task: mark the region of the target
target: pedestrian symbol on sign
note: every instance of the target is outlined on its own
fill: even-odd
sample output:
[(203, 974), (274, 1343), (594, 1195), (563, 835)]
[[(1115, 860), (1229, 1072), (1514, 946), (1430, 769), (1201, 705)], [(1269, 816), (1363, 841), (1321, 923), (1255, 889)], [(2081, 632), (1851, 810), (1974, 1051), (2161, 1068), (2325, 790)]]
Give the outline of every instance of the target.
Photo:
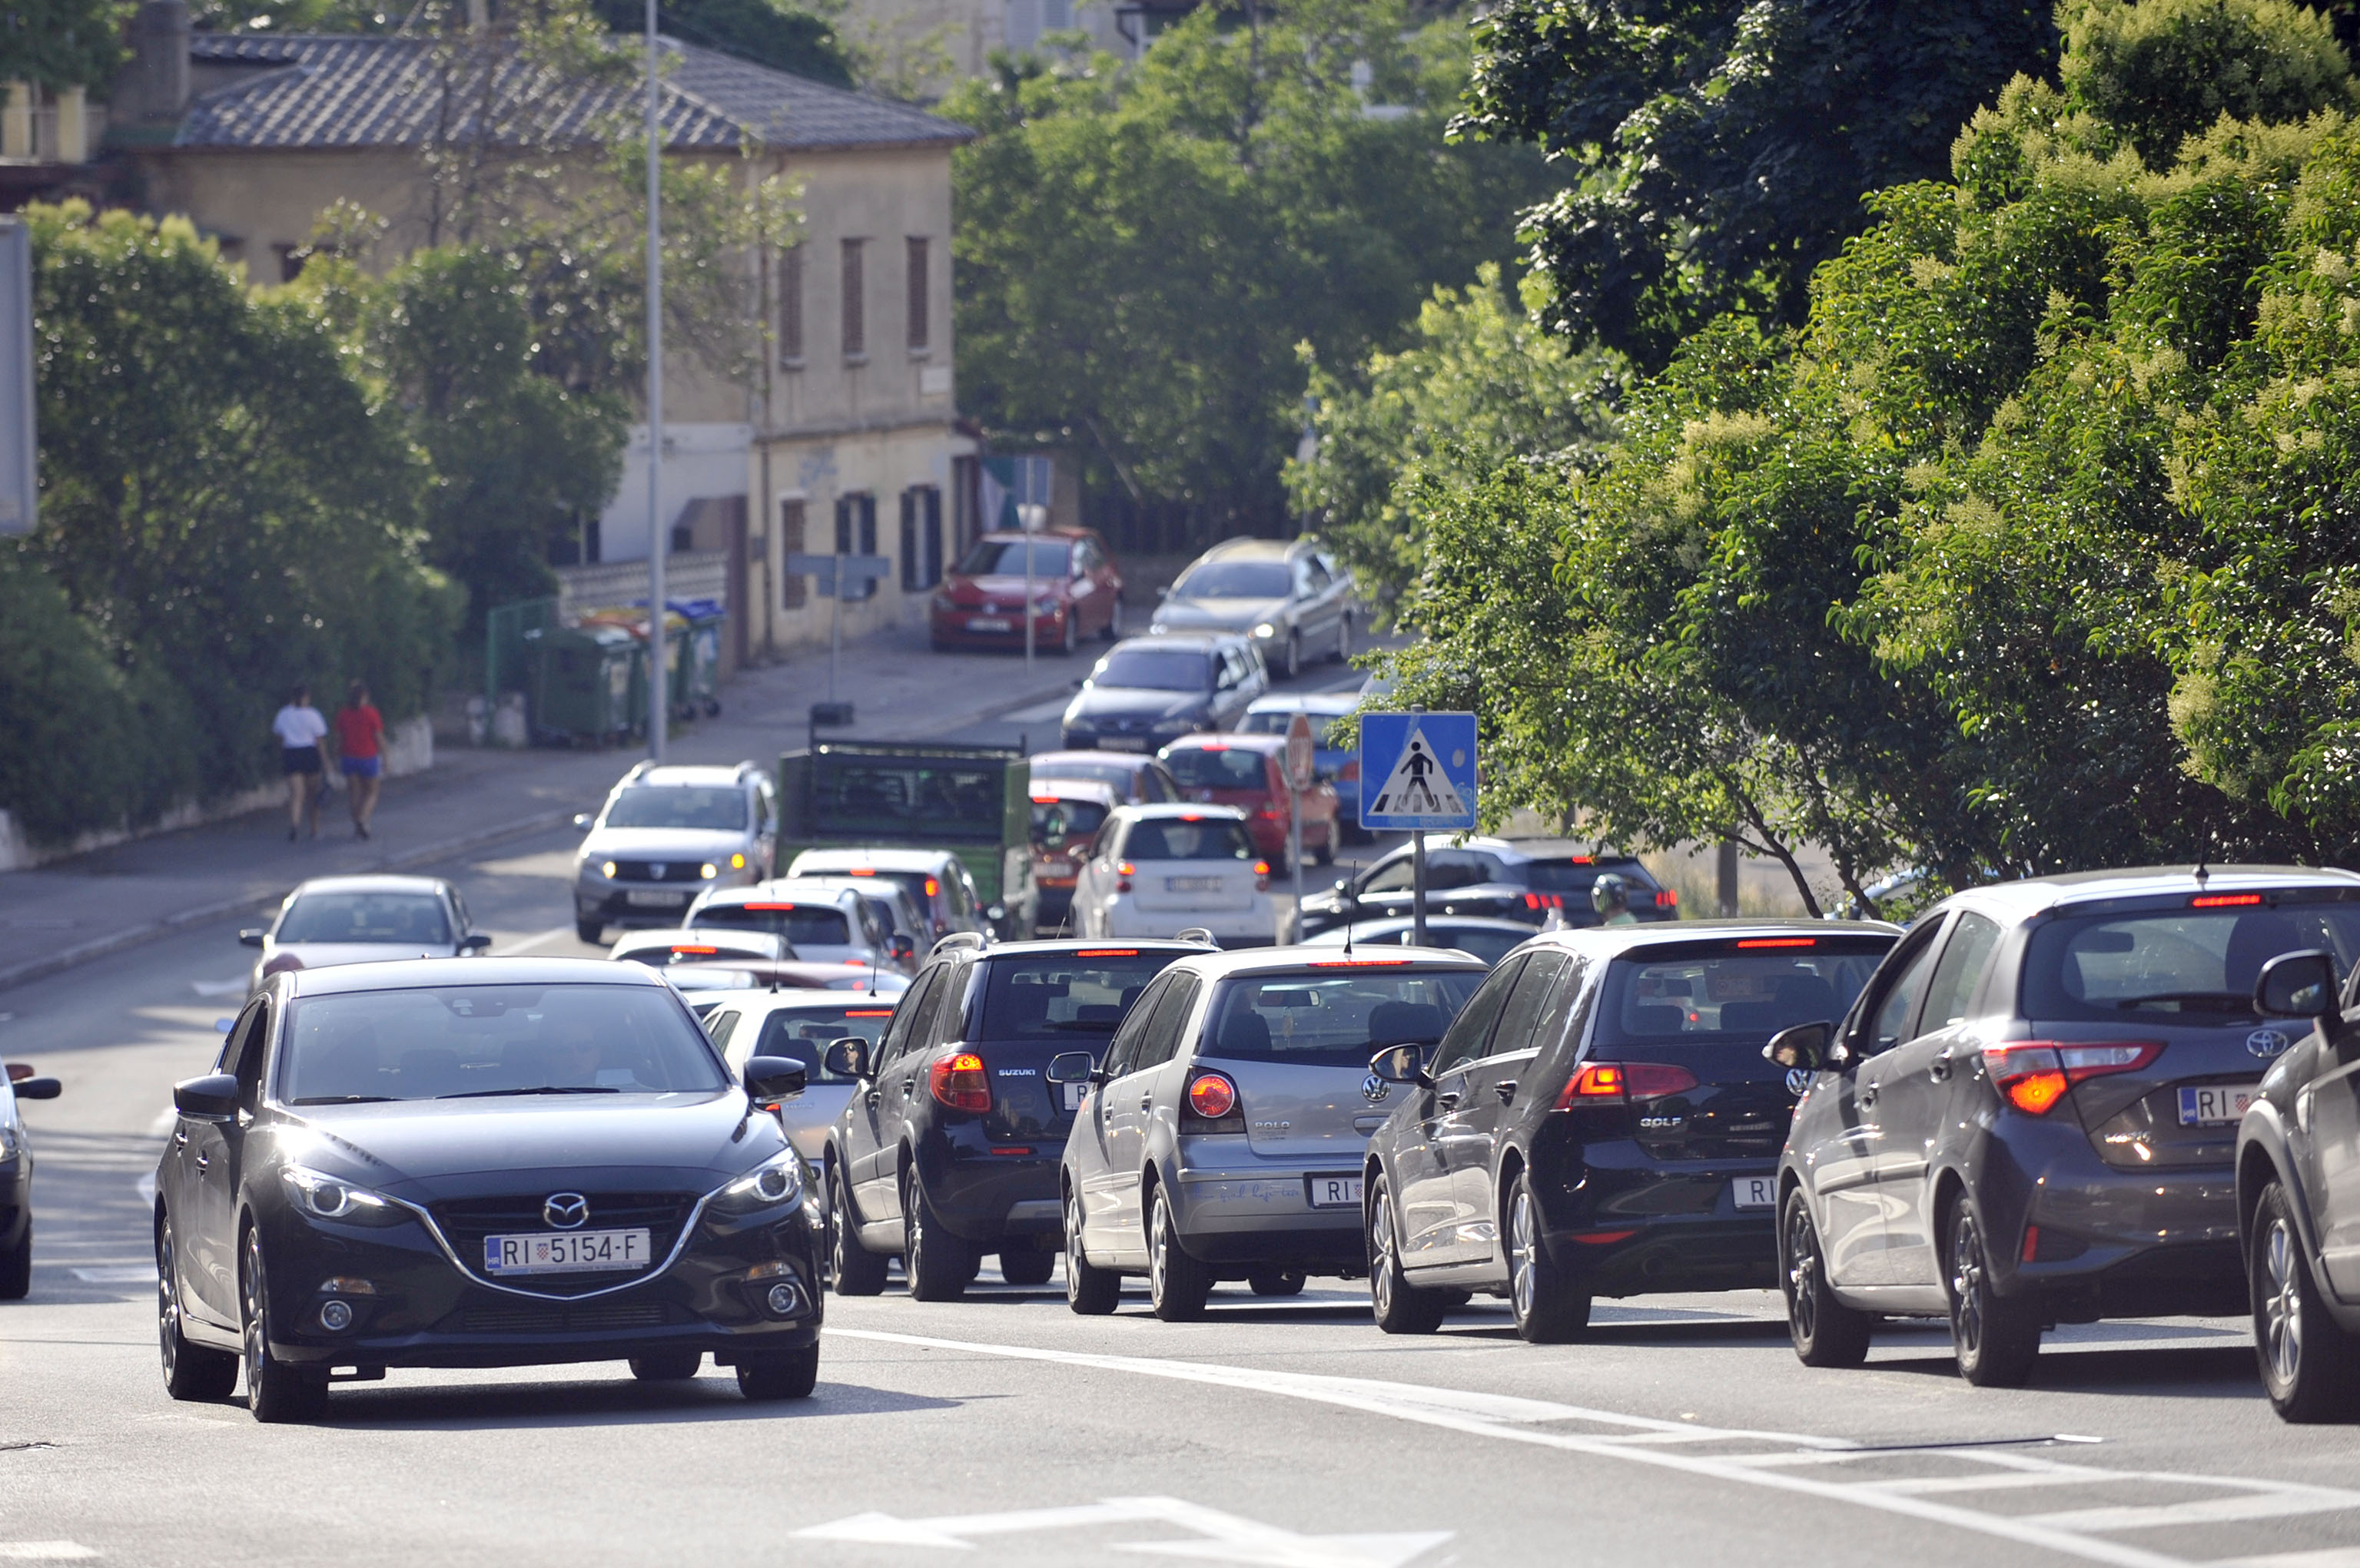
[(1436, 758), (1421, 727), (1414, 727), (1395, 766), (1382, 786), (1374, 808), (1376, 813), (1391, 815), (1454, 816), (1463, 814), (1467, 809)]

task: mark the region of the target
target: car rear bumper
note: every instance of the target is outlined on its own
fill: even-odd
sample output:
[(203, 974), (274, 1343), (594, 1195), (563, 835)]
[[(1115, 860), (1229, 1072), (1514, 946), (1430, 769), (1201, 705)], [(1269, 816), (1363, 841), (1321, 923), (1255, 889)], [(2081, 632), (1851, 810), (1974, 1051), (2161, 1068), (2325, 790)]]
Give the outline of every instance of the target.
[[(1024, 643), (1024, 626), (1022, 615), (1014, 612), (985, 617), (1007, 621), (1007, 630), (975, 630), (969, 626), (970, 613), (960, 612), (948, 615), (932, 614), (929, 627), (931, 640), (940, 645), (995, 649), (1022, 648)], [(1036, 614), (1033, 620), (1035, 648), (1043, 648), (1060, 637), (1065, 613)]]
[[(1168, 1192), (1175, 1223), (1187, 1251), (1209, 1261), (1317, 1257), (1358, 1262), (1366, 1260), (1360, 1205), (1315, 1207), (1310, 1201), (1310, 1178), (1360, 1178), (1360, 1165), (1242, 1155), (1232, 1147), (1206, 1148), (1208, 1138), (1184, 1142), (1181, 1163), (1172, 1173)], [(1243, 1141), (1233, 1135), (1217, 1139), (1221, 1146)]]
[(2237, 1225), (2234, 1165), (2119, 1171), (2096, 1159), (2077, 1124), (2057, 1129), (2056, 1158), (2029, 1172), (2017, 1158), (2030, 1151), (2020, 1140), (1987, 1139), (1976, 1196), (1992, 1239), (1994, 1284), (2004, 1295), (2034, 1292), (2049, 1299), (2065, 1321), (2191, 1312), (2239, 1314), (2248, 1303)]
[(1142, 910), (1124, 897), (1117, 896), (1105, 907), (1106, 936), (1142, 939), (1167, 938), (1183, 930), (1200, 926), (1226, 945), (1233, 939), (1241, 942), (1269, 942), (1274, 941), (1275, 911), (1266, 898), (1258, 896), (1251, 906), (1211, 910), (1173, 909)]
[(987, 1249), (1005, 1238), (1063, 1234), (1059, 1168), (1065, 1135), (998, 1143), (997, 1148), (1028, 1148), (1032, 1152), (1022, 1155), (993, 1154), (979, 1127), (968, 1127), (954, 1143), (922, 1146), (917, 1170), (932, 1214), (950, 1233)]
[(1654, 1292), (1774, 1287), (1777, 1282), (1775, 1206), (1740, 1208), (1737, 1199), (1740, 1181), (1775, 1187), (1777, 1161), (1774, 1156), (1672, 1161), (1657, 1160), (1629, 1144), (1593, 1144), (1568, 1174), (1536, 1154), (1534, 1188), (1551, 1258), (1600, 1295), (1622, 1296)]

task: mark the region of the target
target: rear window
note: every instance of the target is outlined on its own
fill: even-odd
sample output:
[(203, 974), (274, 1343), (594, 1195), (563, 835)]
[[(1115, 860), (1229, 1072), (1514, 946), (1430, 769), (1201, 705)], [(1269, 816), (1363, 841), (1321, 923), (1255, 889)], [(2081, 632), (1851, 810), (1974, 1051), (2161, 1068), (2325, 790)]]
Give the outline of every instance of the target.
[(1124, 859), (1140, 862), (1225, 860), (1253, 861), (1257, 856), (1242, 822), (1225, 818), (1147, 820), (1133, 823), (1121, 853)]
[(1093, 684), (1112, 688), (1189, 691), (1212, 690), (1214, 660), (1202, 652), (1131, 647), (1120, 649), (1102, 659), (1092, 674)]
[[(764, 1018), (759, 1033), (747, 1055), (763, 1055), (788, 1058), (804, 1064), (812, 1083), (849, 1083), (853, 1079), (826, 1072), (821, 1060), (825, 1045), (838, 1039), (857, 1037), (876, 1045), (895, 1010), (890, 1006), (847, 1004), (838, 1007), (805, 1007), (773, 1011)], [(730, 1059), (742, 1066), (743, 1058), (733, 1049)]]
[(1084, 800), (1036, 800), (1032, 804), (1032, 835), (1036, 842), (1043, 841), (1051, 826), (1053, 814), (1061, 822), (1064, 834), (1070, 839), (1086, 837), (1094, 833), (1109, 815), (1108, 808), (1098, 802)]
[(1182, 786), (1197, 789), (1262, 789), (1267, 786), (1266, 757), (1262, 751), (1215, 746), (1175, 747), (1164, 758)]
[(705, 907), (695, 914), (694, 923), (700, 927), (756, 931), (784, 936), (792, 946), (850, 945), (853, 942), (846, 914), (833, 906), (798, 904), (781, 900), (723, 904)]
[(1480, 972), (1423, 970), (1367, 963), (1235, 978), (1225, 984), (1212, 1008), (1197, 1057), (1231, 1061), (1265, 1061), (1306, 1065), (1365, 1066), (1372, 1051), (1384, 1044), (1437, 1041), (1484, 976)]
[(1592, 859), (1568, 856), (1536, 860), (1512, 866), (1512, 879), (1538, 891), (1587, 894), (1598, 877), (1608, 872), (1620, 876), (1630, 887), (1653, 889), (1658, 885), (1636, 862), (1619, 860), (1600, 863)]
[(988, 961), (979, 1040), (994, 1042), (1036, 1040), (1087, 1039), (1110, 1035), (1150, 981), (1183, 953), (1111, 948)]
[(279, 943), (354, 943), (382, 942), (446, 944), (453, 940), (442, 899), (431, 894), (321, 892), (302, 896), (283, 914), (274, 936)]
[(2360, 904), (2321, 902), (2169, 909), (2057, 920), (2036, 930), (2027, 949), (2023, 985), (2027, 1017), (2038, 1020), (2113, 1021), (2141, 1018), (2242, 1018), (2253, 1017), (2252, 992), (2260, 968), (2269, 958), (2289, 952), (2321, 948), (2334, 954), (2339, 971), (2348, 971), (2360, 955)]
[(1885, 936), (1744, 939), (1710, 947), (1687, 947), (1679, 956), (1645, 952), (1613, 962), (1605, 978), (1599, 1006), (1598, 1043), (1617, 1045), (1721, 1040), (1756, 1044), (1792, 1024), (1841, 1019), (1892, 942)]
[[(1430, 944), (1462, 950), (1494, 966), (1531, 934), (1530, 931), (1503, 931), (1484, 928), (1429, 929)], [(1404, 945), (1409, 944), (1414, 933), (1405, 930), (1400, 939)]]

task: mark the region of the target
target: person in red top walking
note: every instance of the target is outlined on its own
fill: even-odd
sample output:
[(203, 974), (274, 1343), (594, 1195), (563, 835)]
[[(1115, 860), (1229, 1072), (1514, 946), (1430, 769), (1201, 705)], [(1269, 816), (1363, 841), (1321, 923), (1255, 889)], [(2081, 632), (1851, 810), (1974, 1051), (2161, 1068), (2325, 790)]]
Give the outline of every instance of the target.
[(347, 781), (347, 793), (356, 836), (365, 840), (371, 836), (369, 826), (381, 788), (383, 721), (380, 713), (372, 705), (366, 683), (355, 680), (350, 684), (345, 703), (336, 713), (334, 723), (342, 771)]

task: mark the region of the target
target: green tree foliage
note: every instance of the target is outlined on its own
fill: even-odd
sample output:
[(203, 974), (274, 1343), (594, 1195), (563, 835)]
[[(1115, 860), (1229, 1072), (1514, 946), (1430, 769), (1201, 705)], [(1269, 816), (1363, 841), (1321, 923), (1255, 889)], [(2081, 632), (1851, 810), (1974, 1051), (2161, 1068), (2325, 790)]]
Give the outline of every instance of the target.
[(1534, 141), (1551, 153), (1567, 188), (1526, 215), (1532, 262), (1555, 285), (1546, 319), (1579, 342), (1593, 337), (1653, 368), (1663, 365), (1682, 338), (1724, 310), (1748, 310), (1784, 324), (1801, 321), (1812, 269), (1866, 224), (1860, 196), (1887, 184), (1943, 175), (1956, 128), (2016, 72), (2045, 70), (2057, 46), (2048, 5), (2029, 0), (1503, 0), (1475, 27), (1478, 53), (1463, 129), (1490, 138)]
[(2067, 103), (2121, 132), (2151, 168), (2167, 168), (2185, 137), (2208, 130), (2221, 117), (2290, 123), (2325, 107), (2351, 108), (2355, 98), (2349, 66), (2326, 16), (2278, 0), (2087, 0), (2067, 24), (2067, 46), (2059, 71)]
[(1595, 349), (1579, 352), (1542, 328), (1506, 293), (1497, 263), (1486, 262), (1470, 289), (1437, 288), (1420, 310), (1410, 343), (1398, 352), (1378, 351), (1350, 377), (1331, 372), (1308, 350), (1317, 447), (1308, 462), (1290, 462), (1285, 474), (1291, 500), (1382, 604), (1392, 603), (1417, 573), (1426, 550), (1425, 520), (1432, 489), (1476, 480), (1512, 458), (1542, 467), (1587, 466), (1610, 431), (1623, 376), (1619, 357)]
[(1533, 159), (1506, 148), (1447, 145), (1442, 131), (1468, 69), (1464, 25), (1415, 26), (1402, 0), (1262, 0), (1239, 13), (1207, 5), (1164, 33), (1135, 66), (1104, 57), (1054, 67), (1002, 60), (1000, 75), (956, 92), (944, 108), (982, 133), (957, 155), (957, 330), (963, 400), (1006, 441), (1073, 442), (1139, 501), (1184, 504), (1225, 531), (1276, 525), (1284, 512), (1279, 466), (1300, 431), (1306, 370), (1295, 347), (1307, 342), (1322, 364), (1347, 367), (1397, 339), (1436, 282), (1461, 282), (1506, 251), (1509, 213), (1539, 191)]
[(389, 717), (419, 713), (450, 647), (453, 604), (440, 577), (420, 560), (416, 522), (423, 466), (373, 407), (350, 345), (310, 301), (290, 290), (254, 294), (183, 220), (152, 220), (71, 204), (29, 208), (36, 259), (34, 308), (43, 509), (30, 548), (83, 630), (62, 628), (46, 588), (19, 583), (11, 590), (31, 625), (55, 631), (57, 688), (33, 699), (49, 706), (97, 691), (101, 746), (125, 701), (136, 705), (139, 767), (93, 774), (50, 772), (5, 803), (53, 834), (138, 819), (176, 800), (209, 797), (263, 779), (276, 757), (267, 722), (295, 680), (330, 690), (347, 677), (366, 677)]
[(122, 32), (134, 6), (131, 0), (11, 0), (0, 12), (0, 82), (28, 82), (54, 90), (80, 87), (106, 90), (126, 56)]
[[(787, 0), (665, 0), (659, 5), (658, 25), (663, 33), (684, 41), (719, 49), (770, 68), (839, 86), (853, 85), (853, 60), (830, 16)], [(639, 0), (596, 0), (597, 14), (607, 27), (618, 32), (639, 32), (644, 27), (644, 5)]]

